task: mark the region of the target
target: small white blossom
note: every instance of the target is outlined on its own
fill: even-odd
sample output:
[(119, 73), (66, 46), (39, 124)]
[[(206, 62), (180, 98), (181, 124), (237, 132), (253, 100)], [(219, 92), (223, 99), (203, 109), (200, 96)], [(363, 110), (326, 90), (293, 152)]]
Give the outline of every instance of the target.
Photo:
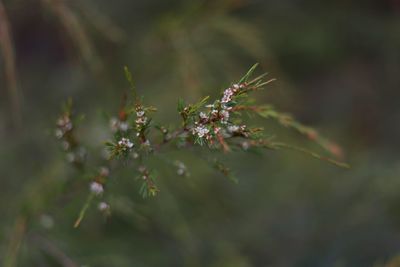
[(140, 117), (144, 116), (145, 112), (142, 110), (140, 110), (136, 112), (137, 117)]
[(146, 167), (142, 165), (143, 166), (139, 166), (138, 171), (142, 173), (144, 173), (146, 171)]
[(199, 115), (200, 118), (203, 119), (208, 119), (207, 113), (206, 115), (204, 112), (200, 112)]
[(108, 211), (110, 209), (110, 205), (105, 202), (100, 202), (98, 206), (98, 209), (101, 211)]
[(143, 125), (147, 122), (147, 118), (145, 117), (139, 117), (135, 120), (136, 124), (143, 124)]
[(251, 147), (250, 146), (249, 142), (245, 141), (243, 143), (242, 141), (242, 145), (241, 143), (243, 149), (246, 150), (247, 150)]
[(62, 130), (61, 129), (57, 129), (56, 128), (55, 133), (56, 138), (61, 139), (62, 138), (64, 134)]
[(71, 130), (73, 126), (71, 121), (69, 117), (68, 116), (64, 116), (60, 118), (59, 118), (57, 122), (57, 125), (64, 133)]
[(229, 115), (230, 115), (228, 111), (227, 110), (223, 110), (220, 112), (221, 118), (221, 123), (225, 124), (227, 123), (229, 119)]
[(227, 127), (228, 132), (232, 133), (237, 132), (240, 128), (239, 126), (235, 125), (231, 125)]
[(188, 174), (187, 169), (184, 163), (178, 160), (176, 161), (174, 162), (176, 163), (174, 163), (177, 168), (177, 174), (180, 176), (189, 176), (189, 172)]
[(124, 132), (126, 132), (129, 128), (129, 124), (126, 122), (120, 122), (119, 127), (120, 130)]
[(90, 191), (95, 194), (98, 195), (102, 194), (104, 190), (103, 185), (95, 181), (90, 184)]
[(209, 133), (209, 129), (203, 126), (198, 126), (193, 129), (193, 134), (197, 134), (198, 136), (198, 137), (202, 138), (203, 137)]
[(123, 149), (121, 150), (126, 150), (130, 149), (135, 145), (127, 138), (122, 138), (118, 143), (118, 145)]
[(111, 131), (115, 133), (116, 132), (120, 130), (121, 131), (126, 132), (129, 128), (129, 124), (125, 121), (121, 121), (114, 117), (110, 119), (110, 127)]
[(112, 132), (117, 132), (119, 128), (119, 120), (116, 118), (114, 117), (110, 119), (109, 125)]
[(232, 99), (232, 97), (234, 93), (232, 89), (230, 88), (229, 88), (225, 90), (223, 96), (221, 100), (221, 103), (227, 103), (231, 101)]
[(106, 167), (101, 167), (99, 171), (99, 174), (104, 177), (110, 176), (109, 175), (109, 169)]
[(52, 216), (46, 214), (42, 214), (40, 217), (40, 223), (43, 227), (47, 229), (51, 229), (54, 225), (54, 221), (52, 217)]
[(150, 142), (151, 141), (147, 140), (143, 143), (143, 146), (149, 147), (150, 146)]

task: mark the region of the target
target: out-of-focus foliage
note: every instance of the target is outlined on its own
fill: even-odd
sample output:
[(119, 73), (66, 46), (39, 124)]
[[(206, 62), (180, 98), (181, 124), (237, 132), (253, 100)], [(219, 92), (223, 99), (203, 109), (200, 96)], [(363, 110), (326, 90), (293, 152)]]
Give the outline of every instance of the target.
[[(400, 7), (397, 1), (298, 1), (288, 0), (260, 1), (252, 0), (186, 1), (121, 1), (2, 0), (12, 36), (21, 118), (20, 128), (15, 127), (15, 109), (8, 90), (10, 84), (5, 75), (7, 66), (5, 52), (0, 53), (0, 212), (0, 266), (354, 266), (396, 266), (400, 244), (400, 198), (399, 125)], [(113, 214), (106, 219), (92, 210), (78, 230), (72, 227), (87, 191), (87, 187), (71, 190), (71, 177), (81, 175), (65, 163), (52, 129), (60, 104), (70, 96), (86, 117), (81, 122), (86, 143), (91, 147), (109, 138), (103, 113), (110, 114), (118, 110), (120, 97), (127, 88), (121, 66), (130, 65), (139, 92), (161, 111), (155, 115), (158, 120), (176, 122), (176, 100), (180, 97), (192, 103), (202, 95), (217, 96), (221, 89), (241, 74), (254, 62), (259, 62), (262, 69), (279, 79), (265, 94), (258, 95), (259, 102), (272, 102), (280, 110), (287, 110), (305, 123), (317, 126), (322, 135), (331, 137), (345, 148), (345, 158), (351, 162), (352, 170), (346, 171), (290, 153), (228, 155), (222, 159), (240, 179), (238, 184), (229, 183), (189, 153), (172, 152), (165, 156), (169, 160), (184, 157), (191, 176), (178, 176), (163, 164), (158, 167), (164, 178), (157, 181), (163, 190), (156, 199), (143, 199), (137, 194), (134, 178), (122, 170), (112, 179), (110, 202)], [(258, 123), (287, 140), (303, 145), (295, 133), (291, 134), (260, 118)]]

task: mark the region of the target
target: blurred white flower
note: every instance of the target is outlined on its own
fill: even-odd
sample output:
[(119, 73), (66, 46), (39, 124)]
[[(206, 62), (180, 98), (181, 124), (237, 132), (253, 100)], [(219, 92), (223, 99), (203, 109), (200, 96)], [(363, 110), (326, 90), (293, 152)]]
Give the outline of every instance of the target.
[(51, 229), (54, 225), (54, 221), (52, 217), (51, 216), (46, 214), (42, 214), (39, 219), (40, 223), (42, 226), (43, 227), (47, 229)]
[(99, 172), (101, 176), (105, 177), (109, 176), (109, 169), (106, 167), (101, 167)]
[(90, 184), (90, 191), (97, 195), (99, 195), (103, 193), (104, 191), (103, 185), (95, 181)]
[(110, 205), (105, 202), (100, 202), (98, 206), (98, 209), (101, 211), (106, 211), (110, 209)]

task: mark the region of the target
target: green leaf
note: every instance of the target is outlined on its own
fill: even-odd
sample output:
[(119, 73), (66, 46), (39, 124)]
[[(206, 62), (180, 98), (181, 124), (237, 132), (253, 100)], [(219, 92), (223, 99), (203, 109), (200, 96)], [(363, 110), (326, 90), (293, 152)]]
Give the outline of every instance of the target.
[(257, 63), (253, 65), (248, 71), (240, 80), (238, 83), (241, 84), (239, 83), (247, 82), (248, 79), (253, 73), (258, 66), (259, 64)]
[(183, 99), (181, 98), (178, 99), (178, 104), (177, 109), (180, 114), (184, 109), (186, 105)]
[(128, 81), (131, 88), (131, 91), (134, 99), (135, 98), (137, 97), (136, 90), (133, 80), (131, 72), (130, 72), (128, 67), (126, 66), (124, 66), (124, 70), (125, 76), (127, 80)]

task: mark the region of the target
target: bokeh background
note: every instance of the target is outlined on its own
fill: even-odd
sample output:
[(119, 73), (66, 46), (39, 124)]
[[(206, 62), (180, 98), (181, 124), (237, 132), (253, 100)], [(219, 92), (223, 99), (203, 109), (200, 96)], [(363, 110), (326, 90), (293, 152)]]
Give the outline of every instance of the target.
[[(363, 1), (241, 0), (145, 0), (84, 1), (74, 0), (0, 0), (0, 7), (0, 204), (0, 266), (90, 266), (94, 267), (155, 266), (400, 266), (400, 71), (400, 2), (396, 0)], [(189, 178), (179, 177), (163, 164), (159, 166), (161, 194), (154, 199), (142, 199), (138, 193), (139, 185), (129, 173), (120, 173), (114, 179), (107, 198), (113, 209), (111, 217), (106, 220), (93, 208), (79, 229), (73, 229), (72, 225), (87, 193), (87, 188), (69, 188), (69, 181), (83, 177), (67, 164), (53, 133), (53, 127), (62, 102), (72, 96), (78, 113), (87, 114), (80, 126), (81, 136), (91, 151), (100, 152), (96, 145), (108, 138), (108, 123), (101, 114), (117, 112), (121, 97), (127, 86), (122, 69), (125, 64), (130, 67), (139, 91), (145, 98), (145, 102), (160, 108), (155, 119), (168, 123), (177, 123), (176, 105), (178, 96), (192, 102), (204, 95), (215, 96), (223, 88), (239, 78), (255, 61), (260, 63), (260, 70), (279, 80), (257, 95), (257, 100), (294, 114), (301, 122), (311, 125), (343, 147), (346, 159), (353, 167), (348, 171), (290, 152), (266, 152), (263, 156), (241, 153), (222, 158), (239, 177), (239, 185), (231, 183), (190, 153), (166, 155), (183, 159), (192, 174)], [(298, 135), (271, 122), (255, 119), (254, 123), (287, 142), (318, 149)]]

